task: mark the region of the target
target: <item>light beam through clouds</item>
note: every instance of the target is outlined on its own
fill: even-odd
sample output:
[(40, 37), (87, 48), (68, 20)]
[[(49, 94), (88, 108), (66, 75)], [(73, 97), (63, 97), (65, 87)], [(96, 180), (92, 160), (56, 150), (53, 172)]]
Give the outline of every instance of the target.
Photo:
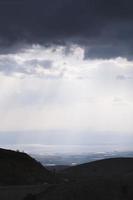
[(0, 131), (39, 130), (50, 130), (59, 129), (64, 130), (68, 129), (73, 130), (87, 130), (89, 135), (89, 131), (97, 131), (126, 132), (131, 133), (133, 129), (132, 123), (133, 111), (132, 79), (133, 73), (133, 62), (121, 57), (114, 59), (85, 59), (85, 52), (84, 48), (77, 45), (72, 45), (68, 47), (59, 46), (47, 47), (38, 45), (34, 45), (24, 49), (17, 53), (4, 55), (0, 55), (0, 110), (1, 108), (0, 119), (1, 122), (0, 127)]

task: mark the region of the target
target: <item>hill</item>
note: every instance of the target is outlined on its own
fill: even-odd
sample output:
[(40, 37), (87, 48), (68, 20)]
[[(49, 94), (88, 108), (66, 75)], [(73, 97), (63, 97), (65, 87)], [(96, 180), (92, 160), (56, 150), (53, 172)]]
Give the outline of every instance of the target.
[(120, 176), (126, 174), (133, 173), (133, 158), (112, 158), (108, 159), (105, 159), (92, 162), (83, 164), (68, 168), (65, 170), (63, 172), (64, 175), (72, 179), (73, 178), (84, 178), (98, 176), (106, 177), (113, 176)]
[(0, 149), (0, 186), (7, 185), (29, 185), (40, 184), (46, 182), (51, 182), (53, 181), (53, 177), (49, 171), (45, 168), (38, 162), (25, 153), (22, 153), (14, 151), (2, 149)]
[[(3, 190), (3, 186), (9, 185), (4, 190), (9, 192), (0, 194), (6, 197), (1, 199), (5, 200), (9, 199), (6, 195), (10, 192), (11, 194), (14, 193), (10, 199), (19, 200), (23, 200), (24, 199), (28, 200), (32, 199), (43, 200), (85, 200), (89, 199), (94, 200), (133, 200), (133, 158), (114, 158), (96, 161), (95, 162), (87, 163), (68, 168), (58, 172), (58, 174), (52, 173), (45, 168), (38, 162), (25, 153), (22, 153), (8, 150), (0, 149), (0, 183), (1, 193)], [(9, 187), (12, 185), (20, 185), (20, 189), (18, 186), (14, 187)], [(49, 184), (43, 185), (44, 182), (50, 183)], [(56, 179), (61, 180), (56, 183)], [(31, 188), (26, 187), (31, 184)], [(31, 191), (33, 187), (35, 192)], [(14, 196), (19, 196), (19, 198)], [(32, 196), (29, 194), (33, 194)]]
[(39, 199), (42, 200), (60, 200), (58, 199), (65, 200), (85, 200), (89, 199), (94, 200), (132, 200), (133, 198), (133, 158), (114, 158), (110, 159), (102, 160), (84, 164), (66, 169), (61, 174), (62, 177), (64, 177), (64, 183), (57, 185), (46, 193), (41, 196), (41, 194)]

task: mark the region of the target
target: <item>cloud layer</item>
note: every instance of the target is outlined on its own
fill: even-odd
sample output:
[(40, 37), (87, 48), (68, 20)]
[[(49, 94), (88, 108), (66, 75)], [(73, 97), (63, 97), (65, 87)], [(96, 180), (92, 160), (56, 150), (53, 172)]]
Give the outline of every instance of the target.
[[(133, 117), (133, 60), (133, 1), (131, 0), (29, 0), (0, 0), (0, 112), (0, 134), (2, 139), (1, 131), (24, 132), (27, 134), (33, 130), (38, 133), (33, 140), (37, 142), (36, 138), (41, 138), (38, 142), (44, 139), (48, 142), (52, 139), (62, 144), (62, 137), (67, 144), (74, 143), (75, 139), (84, 143), (92, 139), (99, 141), (97, 135), (103, 133), (111, 133), (115, 139), (116, 133), (124, 138), (124, 142), (127, 133), (132, 133), (133, 129), (133, 125), (132, 121)], [(23, 135), (16, 133), (16, 141), (23, 140)], [(40, 131), (46, 136), (42, 139)], [(54, 136), (49, 135), (53, 129)], [(55, 131), (59, 132), (56, 137)]]
[(49, 79), (69, 79), (67, 80), (76, 79), (82, 80), (87, 79), (95, 79), (93, 80), (100, 79), (104, 81), (106, 79), (110, 80), (115, 79), (120, 81), (129, 80), (133, 80), (133, 62), (126, 59), (127, 58), (118, 57), (114, 59), (90, 59), (85, 58), (85, 48), (77, 45), (61, 46), (55, 45), (51, 47), (46, 47), (39, 45), (33, 45), (28, 48), (24, 48), (16, 53), (12, 53), (0, 55), (0, 73), (9, 76), (13, 76), (21, 78), (29, 77), (33, 77)]
[(20, 43), (31, 44), (36, 43), (46, 45), (50, 45), (54, 43), (64, 45), (67, 43), (74, 43), (86, 46), (86, 57), (93, 58), (102, 58), (125, 57), (132, 59), (133, 42), (132, 38), (133, 32), (133, 4), (132, 0), (85, 0), (37, 0), (28, 1), (24, 0), (13, 1), (15, 0), (0, 0), (0, 37), (1, 51), (7, 50), (16, 43)]
[(72, 45), (68, 47), (55, 45), (52, 47), (46, 47), (39, 45), (34, 45), (28, 48), (24, 48), (16, 53), (4, 54), (0, 55), (0, 122), (1, 120), (0, 131), (35, 130), (66, 130), (68, 129), (75, 133), (77, 130), (89, 132), (102, 132), (106, 131), (113, 132), (132, 132), (133, 104), (132, 86), (133, 84), (133, 62), (121, 57), (113, 59), (85, 59), (85, 50), (83, 47), (76, 45)]

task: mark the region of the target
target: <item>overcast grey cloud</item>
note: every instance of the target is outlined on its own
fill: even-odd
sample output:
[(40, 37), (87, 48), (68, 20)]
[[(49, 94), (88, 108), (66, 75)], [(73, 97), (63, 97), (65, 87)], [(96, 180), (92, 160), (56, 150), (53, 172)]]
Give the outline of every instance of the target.
[(132, 59), (133, 42), (132, 38), (133, 32), (133, 4), (132, 0), (63, 0), (28, 0), (30, 1), (23, 0), (13, 1), (15, 0), (6, 1), (0, 0), (0, 43), (4, 48), (9, 50), (9, 45), (10, 47), (16, 43), (20, 43), (29, 44), (37, 43), (45, 45), (52, 45), (53, 43), (62, 45), (68, 43), (75, 43), (86, 46), (86, 57), (95, 58), (101, 58), (126, 57)]

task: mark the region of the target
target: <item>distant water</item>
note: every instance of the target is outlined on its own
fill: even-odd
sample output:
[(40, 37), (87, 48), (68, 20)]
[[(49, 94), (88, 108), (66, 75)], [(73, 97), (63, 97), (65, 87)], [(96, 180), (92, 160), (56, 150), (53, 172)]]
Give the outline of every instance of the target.
[(124, 151), (133, 151), (133, 145), (131, 144), (98, 144), (80, 145), (50, 145), (32, 144), (19, 144), (15, 145), (1, 145), (1, 148), (4, 148), (9, 149), (23, 151), (32, 154), (48, 155), (61, 154), (79, 154), (96, 153), (112, 152), (117, 151), (119, 152)]

